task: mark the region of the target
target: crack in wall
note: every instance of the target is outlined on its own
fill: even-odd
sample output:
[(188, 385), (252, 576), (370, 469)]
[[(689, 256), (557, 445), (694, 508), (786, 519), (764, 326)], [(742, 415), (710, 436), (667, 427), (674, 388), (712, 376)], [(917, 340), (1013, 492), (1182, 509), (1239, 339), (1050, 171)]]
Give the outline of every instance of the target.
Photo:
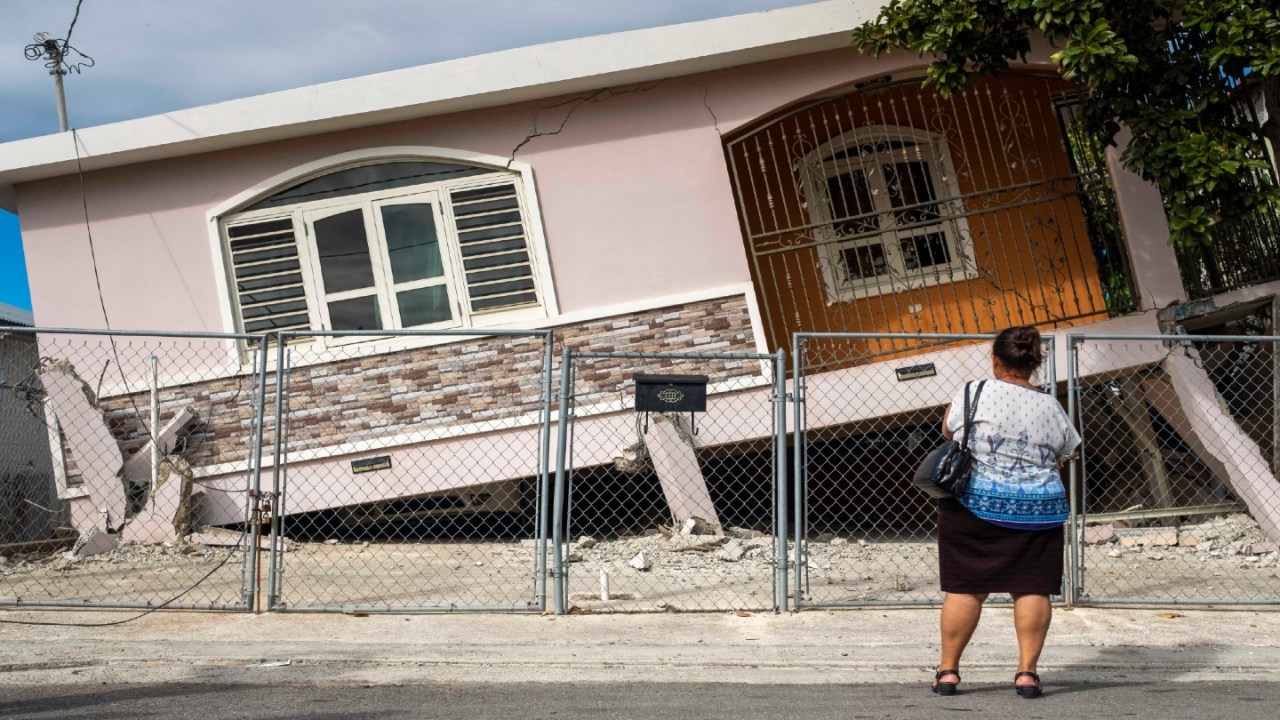
[(713, 120), (713, 125), (717, 135), (723, 137), (723, 133), (718, 123), (718, 118), (714, 111), (709, 104), (709, 90), (706, 86), (696, 83), (691, 80), (686, 80), (687, 83), (700, 90), (704, 107)]
[[(606, 88), (584, 95), (578, 96), (538, 108), (534, 113), (532, 129), (522, 140), (515, 145), (507, 161), (508, 170), (521, 149), (536, 138), (557, 135), (563, 131), (576, 111), (587, 103), (602, 102), (614, 97), (651, 91), (666, 82), (665, 79), (647, 85), (620, 90), (613, 88)], [(565, 106), (569, 108), (554, 130), (539, 130), (539, 120), (543, 112), (554, 110)]]

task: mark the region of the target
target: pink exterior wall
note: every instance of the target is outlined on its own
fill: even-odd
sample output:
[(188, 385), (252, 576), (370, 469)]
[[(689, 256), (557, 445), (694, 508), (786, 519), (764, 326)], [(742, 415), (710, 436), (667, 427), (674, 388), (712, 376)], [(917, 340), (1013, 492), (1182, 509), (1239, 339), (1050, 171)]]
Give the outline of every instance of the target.
[[(895, 62), (919, 62), (914, 58), (870, 60), (850, 50), (822, 53), (663, 82), (580, 104), (561, 133), (534, 138), (516, 156), (534, 169), (556, 293), (562, 314), (751, 282), (718, 130), (724, 133), (816, 92), (888, 72)], [(387, 146), (424, 145), (506, 157), (533, 129), (535, 110), (564, 101), (559, 99), (405, 122), (89, 173), (84, 182), (103, 296), (113, 328), (172, 330), (228, 331), (217, 287), (224, 275), (213, 259), (206, 212), (272, 176), (339, 153)], [(37, 325), (48, 327), (102, 327), (81, 204), (79, 179), (69, 177), (20, 185), (18, 194)], [(554, 132), (572, 104), (540, 113), (537, 129)]]

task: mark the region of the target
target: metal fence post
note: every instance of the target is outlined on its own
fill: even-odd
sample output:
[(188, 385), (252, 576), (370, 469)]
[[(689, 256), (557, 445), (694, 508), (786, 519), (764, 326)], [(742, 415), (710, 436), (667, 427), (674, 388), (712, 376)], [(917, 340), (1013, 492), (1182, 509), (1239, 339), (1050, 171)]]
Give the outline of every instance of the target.
[(539, 471), (536, 504), (537, 519), (535, 523), (538, 552), (536, 590), (536, 603), (539, 610), (545, 610), (547, 606), (547, 515), (551, 453), (550, 455), (550, 428), (552, 405), (554, 354), (554, 335), (549, 331), (544, 337), (544, 365), (542, 374), (543, 388), (543, 406), (539, 445), (540, 458), (538, 463)]
[(787, 545), (788, 537), (786, 491), (787, 474), (786, 467), (786, 425), (787, 421), (786, 406), (787, 399), (785, 374), (786, 366), (786, 351), (780, 348), (776, 353), (773, 367), (774, 381), (774, 413), (775, 435), (774, 439), (775, 507), (777, 549), (776, 554), (775, 583), (777, 595), (777, 612), (784, 613), (789, 611), (787, 592), (789, 575)]
[(269, 534), (269, 546), (268, 609), (275, 608), (279, 601), (278, 591), (281, 586), (280, 579), (281, 572), (277, 550), (278, 535), (277, 530), (278, 503), (282, 485), (282, 453), (284, 438), (283, 420), (284, 386), (286, 374), (286, 337), (277, 333), (276, 373), (274, 414), (275, 418), (273, 458), (272, 487), (270, 500), (264, 505), (271, 509), (271, 528)]
[(805, 523), (803, 515), (806, 511), (806, 504), (802, 496), (802, 487), (806, 479), (806, 466), (807, 436), (804, 426), (805, 399), (804, 368), (804, 348), (803, 339), (798, 335), (793, 336), (792, 360), (794, 365), (793, 394), (794, 425), (793, 430), (793, 467), (792, 482), (794, 483), (793, 500), (795, 543), (795, 561), (792, 565), (794, 576), (794, 599), (796, 606), (800, 607), (802, 596), (800, 555)]
[(248, 609), (252, 612), (258, 611), (261, 589), (258, 583), (258, 550), (261, 534), (260, 527), (256, 520), (258, 516), (255, 510), (261, 494), (261, 473), (266, 403), (266, 381), (267, 357), (269, 350), (269, 335), (263, 335), (259, 340), (257, 369), (258, 379), (257, 383), (254, 424), (255, 430), (251, 443), (250, 457), (251, 465), (250, 491), (246, 498), (246, 520), (249, 524), (249, 547), (245, 548), (246, 559), (246, 588), (244, 601)]
[[(1079, 544), (1083, 530), (1083, 523), (1080, 514), (1078, 469), (1081, 459), (1072, 459), (1067, 466), (1068, 478), (1069, 518), (1068, 525), (1070, 533), (1068, 549), (1069, 551), (1068, 586), (1065, 599), (1067, 607), (1072, 607), (1079, 601), (1081, 589), (1082, 557)], [(1077, 351), (1081, 337), (1073, 334), (1068, 336), (1067, 349), (1068, 383), (1067, 396), (1067, 412), (1071, 423), (1083, 431), (1083, 424), (1079, 416), (1080, 407), (1077, 398), (1079, 387)], [(1083, 457), (1083, 440), (1079, 452)]]
[(561, 616), (567, 612), (567, 606), (563, 544), (563, 531), (565, 519), (565, 491), (568, 435), (570, 419), (569, 414), (569, 405), (571, 393), (570, 376), (572, 357), (571, 350), (565, 346), (562, 357), (557, 448), (557, 461), (555, 484), (553, 494), (552, 538), (553, 567), (551, 571), (554, 581), (554, 613)]

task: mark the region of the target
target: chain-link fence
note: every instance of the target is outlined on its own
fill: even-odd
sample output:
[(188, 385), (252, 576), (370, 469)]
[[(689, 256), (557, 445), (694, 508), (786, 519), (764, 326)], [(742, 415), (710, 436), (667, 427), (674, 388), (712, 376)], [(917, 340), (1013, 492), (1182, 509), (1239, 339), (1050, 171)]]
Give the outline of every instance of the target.
[(409, 611), (485, 609), (538, 610), (545, 606), (547, 497), (552, 341), (550, 332), (487, 331), (482, 338), (460, 331), (282, 333), (276, 361), (284, 378), (274, 411), (282, 428), (270, 460), (271, 539), (270, 609)]
[(563, 612), (762, 610), (779, 607), (778, 591), (784, 584), (785, 558), (779, 550), (779, 484), (785, 463), (784, 355), (598, 353), (565, 351), (561, 372), (560, 430), (555, 503), (557, 523), (553, 533), (557, 572), (556, 610)]
[[(926, 455), (942, 442), (941, 423), (945, 409), (964, 382), (990, 377), (990, 335), (944, 335), (822, 334), (800, 334), (794, 337), (794, 411), (796, 434), (793, 479), (793, 591), (796, 607), (933, 604), (942, 600), (938, 585), (935, 502), (911, 484), (911, 477)], [(1032, 380), (1047, 388), (1055, 387), (1053, 337), (1044, 336), (1047, 360)]]
[[(561, 612), (728, 610), (873, 604), (929, 604), (938, 602), (934, 504), (909, 484), (916, 465), (939, 442), (942, 411), (962, 383), (990, 373), (989, 335), (806, 334), (795, 336), (792, 407), (787, 408), (782, 355), (568, 352), (563, 359), (556, 490), (550, 482), (554, 356), (550, 332), (287, 333), (273, 348), (260, 336), (2, 328), (0, 332), (0, 605), (323, 610), (544, 609), (550, 592)], [(1280, 356), (1273, 336), (1072, 336), (1064, 351), (1070, 370), (1066, 402), (1084, 437), (1081, 457), (1066, 474), (1075, 509), (1069, 527), (1068, 600), (1085, 603), (1280, 603)], [(1048, 389), (1059, 379), (1051, 338), (1046, 337), (1049, 359), (1036, 379)], [(788, 419), (796, 425), (792, 455), (785, 444)], [(695, 407), (660, 405), (679, 396)]]
[(249, 524), (249, 502), (261, 440), (260, 414), (265, 340), (246, 336), (184, 333), (139, 333), (0, 328), (0, 604), (229, 609), (248, 607), (254, 580)]
[(1280, 372), (1276, 337), (1230, 336), (1110, 336), (1076, 335), (1070, 337), (1073, 396), (1084, 441), (1073, 542), (1081, 567), (1075, 590), (1082, 602), (1210, 603), (1215, 604), (1280, 602), (1277, 554), (1280, 541), (1279, 422)]

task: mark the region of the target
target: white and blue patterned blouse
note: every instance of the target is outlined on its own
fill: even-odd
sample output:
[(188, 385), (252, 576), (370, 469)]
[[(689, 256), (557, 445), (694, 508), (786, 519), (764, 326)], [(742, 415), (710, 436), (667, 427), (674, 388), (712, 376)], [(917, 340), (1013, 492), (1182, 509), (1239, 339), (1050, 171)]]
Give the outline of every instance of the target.
[[(987, 380), (975, 411), (971, 449), (974, 459), (969, 486), (958, 501), (978, 518), (1002, 527), (1026, 530), (1051, 529), (1062, 525), (1069, 515), (1069, 502), (1057, 465), (1057, 457), (1071, 454), (1082, 440), (1055, 397), (1023, 386), (996, 380)], [(963, 440), (964, 386), (956, 394), (945, 422), (955, 440)], [(978, 387), (975, 381), (970, 385), (972, 393)]]

